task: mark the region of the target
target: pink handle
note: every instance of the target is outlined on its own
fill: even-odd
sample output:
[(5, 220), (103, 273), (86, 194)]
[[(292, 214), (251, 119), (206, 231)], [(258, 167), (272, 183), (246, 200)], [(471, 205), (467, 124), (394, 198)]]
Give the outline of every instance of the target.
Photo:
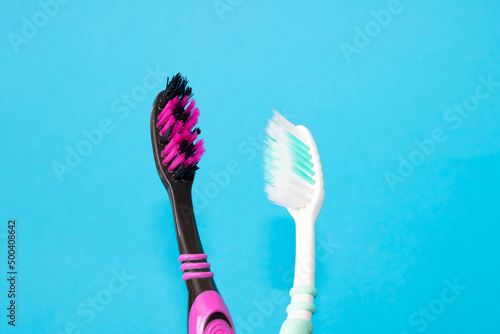
[[(191, 308), (189, 316), (189, 325), (188, 334), (235, 334), (234, 326), (227, 307), (219, 293), (215, 291), (205, 291), (196, 298)], [(207, 320), (215, 313), (222, 313), (227, 318), (228, 322), (219, 318), (212, 320), (207, 324)]]

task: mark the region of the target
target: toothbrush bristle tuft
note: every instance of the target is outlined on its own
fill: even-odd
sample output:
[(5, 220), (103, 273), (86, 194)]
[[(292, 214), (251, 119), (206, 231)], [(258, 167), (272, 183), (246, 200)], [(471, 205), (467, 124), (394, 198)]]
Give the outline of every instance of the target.
[(173, 98), (177, 96), (181, 98), (181, 99), (186, 96), (192, 97), (192, 91), (191, 87), (187, 86), (188, 80), (184, 77), (182, 77), (180, 73), (178, 73), (172, 77), (172, 79), (167, 78), (167, 82), (165, 91), (163, 95), (160, 99), (160, 108), (164, 108), (167, 102)]
[(197, 165), (205, 151), (203, 139), (197, 139), (200, 132), (200, 128), (196, 127), (199, 115), (199, 110), (195, 105), (195, 100), (191, 99), (192, 95), (191, 87), (187, 86), (188, 81), (178, 73), (171, 80), (167, 79), (167, 86), (163, 95), (158, 103), (159, 107), (163, 109), (158, 116), (157, 126), (160, 130), (160, 136), (159, 143), (163, 145), (161, 154), (163, 163), (173, 175), (173, 180), (182, 180), (187, 181), (192, 180), (198, 167)]
[(315, 173), (313, 169), (312, 155), (310, 149), (302, 135), (295, 126), (279, 113), (274, 111), (272, 119), (269, 120), (266, 130), (266, 142), (264, 154), (265, 191), (267, 192), (269, 200), (281, 206), (291, 209), (300, 209), (305, 207), (311, 200), (315, 182)]

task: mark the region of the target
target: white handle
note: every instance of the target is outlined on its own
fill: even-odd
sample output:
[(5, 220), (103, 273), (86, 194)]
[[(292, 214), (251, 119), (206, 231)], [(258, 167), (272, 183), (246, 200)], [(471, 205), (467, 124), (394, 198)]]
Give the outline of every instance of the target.
[(288, 319), (302, 319), (311, 320), (313, 314), (315, 310), (313, 303), (316, 295), (316, 289), (314, 288), (315, 280), (315, 222), (305, 217), (297, 217), (296, 222), (296, 257), (295, 266), (294, 287), (290, 292), (291, 298), (291, 303), (287, 310), (288, 314)]

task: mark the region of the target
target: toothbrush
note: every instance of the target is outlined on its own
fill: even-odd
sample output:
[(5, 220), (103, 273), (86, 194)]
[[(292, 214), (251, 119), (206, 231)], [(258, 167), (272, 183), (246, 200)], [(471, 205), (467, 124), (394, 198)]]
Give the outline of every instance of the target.
[(266, 145), (264, 155), (264, 167), (266, 184), (265, 189), (270, 201), (286, 208), (294, 219), (296, 227), (296, 253), (294, 283), (293, 287), (290, 291), (291, 302), (287, 309), (288, 315), (281, 328), (280, 334), (310, 334), (313, 330), (311, 319), (316, 310), (313, 300), (318, 295), (315, 286), (315, 223), (321, 209), (324, 198), (324, 177), (318, 150), (311, 134), (307, 128), (301, 125), (295, 126), (275, 110), (272, 118), (268, 123), (266, 131)]
[(158, 94), (152, 107), (151, 120), (151, 136), (156, 166), (160, 177), (169, 195), (172, 207), (180, 256), (179, 260), (188, 292), (188, 334), (208, 334), (213, 333), (226, 334), (235, 334), (234, 326), (227, 307), (218, 291), (205, 253), (202, 246), (198, 232), (193, 209), (191, 190), (198, 163), (205, 150), (203, 146), (203, 139), (198, 139), (201, 130), (196, 126), (199, 115), (199, 109), (195, 106), (195, 102), (192, 98), (192, 88), (187, 86), (188, 80), (178, 74), (167, 80), (166, 89)]

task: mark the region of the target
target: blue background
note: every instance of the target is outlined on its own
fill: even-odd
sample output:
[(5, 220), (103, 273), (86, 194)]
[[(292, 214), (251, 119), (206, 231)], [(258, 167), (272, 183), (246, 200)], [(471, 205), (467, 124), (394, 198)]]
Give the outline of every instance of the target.
[[(387, 26), (372, 31), (369, 44), (346, 58), (341, 47), (345, 42), (355, 47), (356, 27), (364, 30), (374, 19), (371, 12), (388, 9), (388, 1), (235, 1), (218, 11), (211, 0), (127, 2), (121, 1), (68, 1), (44, 22), (43, 15), (35, 18), (40, 27), (15, 48), (10, 41), (14, 33), (22, 37), (23, 16), (30, 22), (43, 9), (37, 1), (2, 1), (1, 40), (2, 87), (1, 110), (1, 183), (0, 278), (6, 271), (6, 225), (9, 218), (18, 219), (18, 316), (15, 330), (6, 324), (7, 281), (0, 279), (1, 333), (185, 333), (187, 296), (177, 261), (178, 254), (169, 201), (154, 166), (149, 133), (150, 105), (166, 81), (148, 78), (148, 68), (171, 76), (179, 71), (188, 76), (202, 114), (200, 123), (207, 150), (194, 183), (199, 229), (219, 287), (241, 333), (277, 333), (284, 318), (294, 261), (294, 223), (284, 208), (270, 204), (263, 192), (261, 134), (273, 108), (285, 114), (294, 123), (308, 126), (321, 152), (326, 180), (326, 199), (317, 224), (318, 242), (317, 288), (315, 333), (493, 333), (499, 331), (499, 252), (500, 87), (495, 87), (467, 118), (444, 119), (448, 109), (467, 100), (481, 83), (478, 77), (500, 81), (499, 2), (403, 0)], [(88, 298), (109, 297), (109, 282), (121, 271), (134, 278), (99, 312), (89, 316)], [(424, 159), (391, 187), (385, 176), (397, 175), (401, 157), (407, 159)], [(433, 130), (441, 128), (445, 138), (424, 155), (415, 142), (431, 138)], [(110, 127), (97, 144), (86, 148), (84, 132), (99, 128), (103, 120)], [(441, 294), (455, 279), (462, 288), (452, 303), (443, 303)], [(89, 154), (70, 167), (66, 164), (67, 150), (79, 147)], [(418, 313), (429, 306), (437, 313), (427, 319)], [(58, 177), (53, 163), (65, 164), (68, 169)], [(129, 106), (121, 99), (134, 94)]]

